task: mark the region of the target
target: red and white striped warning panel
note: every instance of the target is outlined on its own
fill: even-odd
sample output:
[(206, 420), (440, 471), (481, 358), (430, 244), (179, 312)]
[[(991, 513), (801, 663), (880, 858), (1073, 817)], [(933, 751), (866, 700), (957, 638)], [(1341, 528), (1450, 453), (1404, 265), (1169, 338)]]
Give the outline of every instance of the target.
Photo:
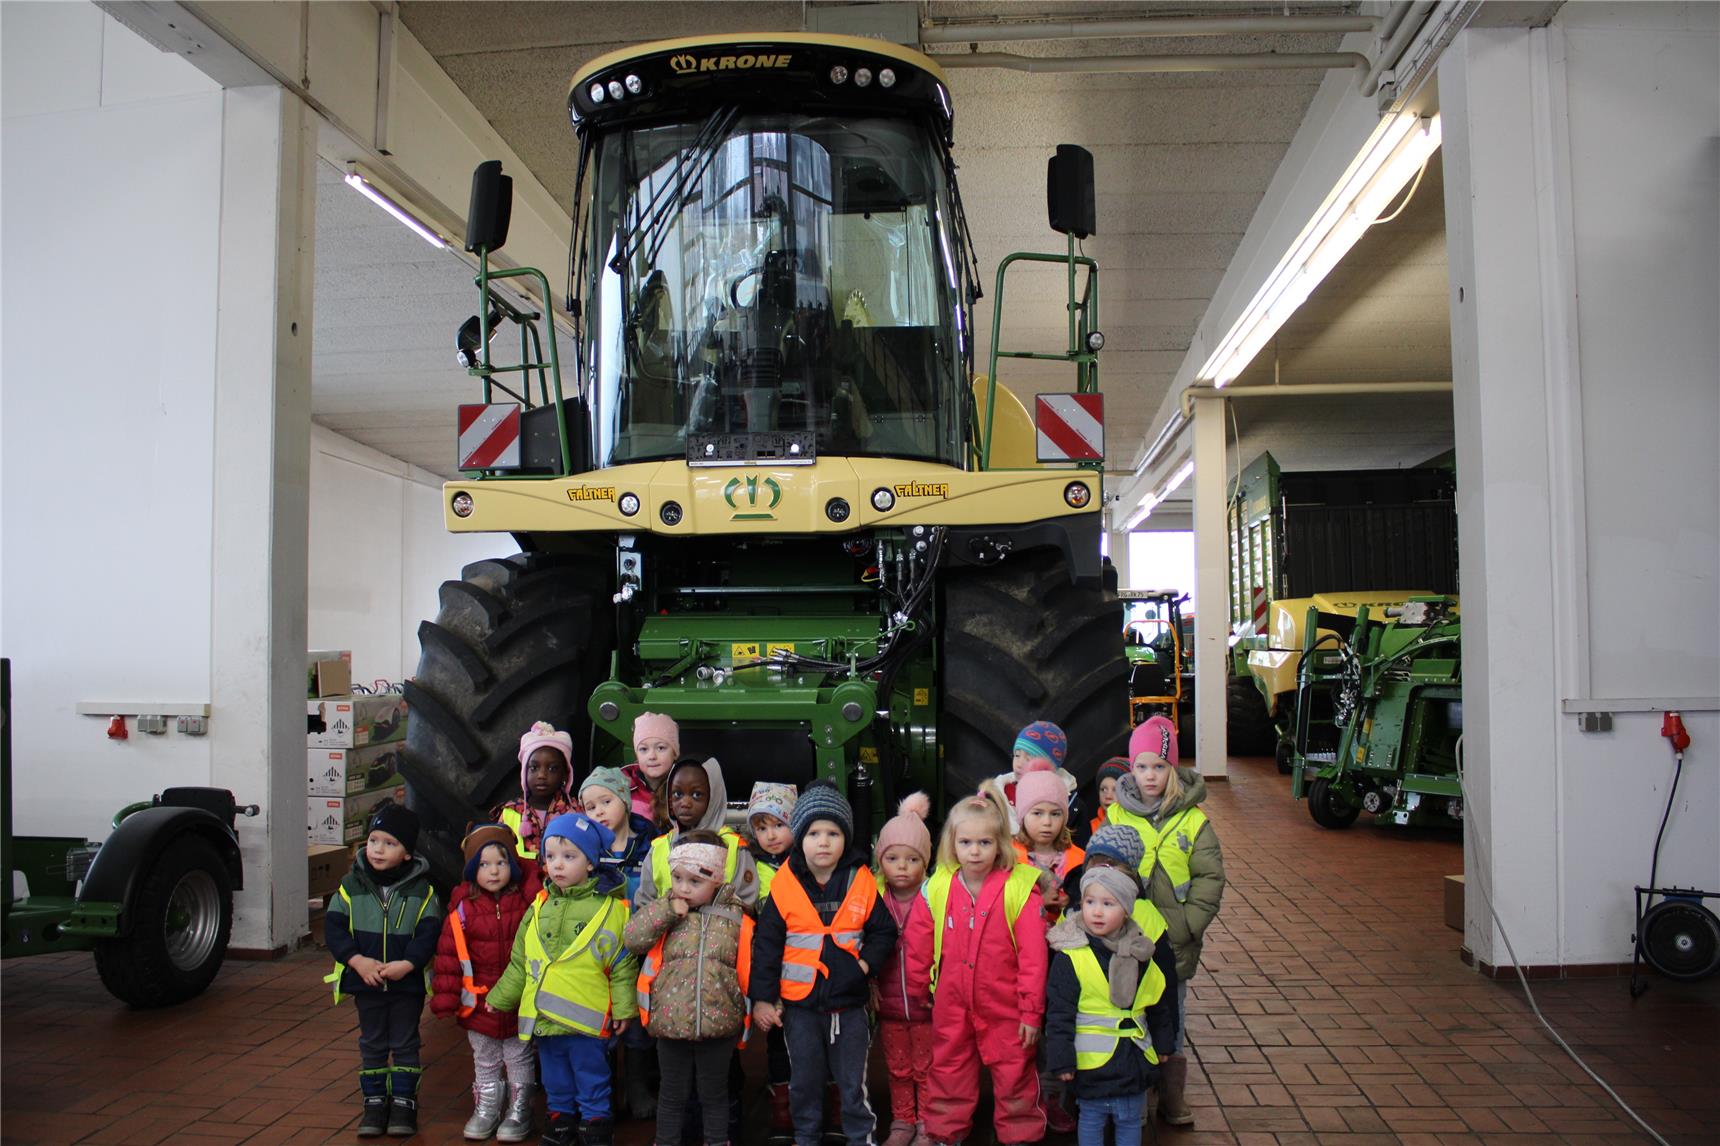
[(521, 464), (521, 406), (516, 403), (460, 405), (458, 409), (458, 468), (464, 470), (518, 468)]
[(1040, 462), (1063, 461), (1099, 461), (1104, 457), (1103, 428), (1103, 395), (1057, 393), (1036, 395), (1037, 458)]

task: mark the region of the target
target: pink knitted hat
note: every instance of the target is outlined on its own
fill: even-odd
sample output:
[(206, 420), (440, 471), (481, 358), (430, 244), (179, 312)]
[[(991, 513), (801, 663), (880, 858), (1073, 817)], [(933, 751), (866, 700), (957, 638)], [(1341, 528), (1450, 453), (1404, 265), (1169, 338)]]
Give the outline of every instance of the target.
[(1176, 730), (1171, 720), (1161, 715), (1155, 715), (1134, 729), (1130, 736), (1128, 754), (1131, 762), (1143, 752), (1159, 757), (1173, 767), (1177, 766), (1179, 761)]
[(679, 758), (681, 751), (678, 726), (674, 720), (667, 715), (643, 711), (635, 720), (632, 732), (632, 739), (635, 746), (647, 738), (659, 738), (668, 742), (674, 755)]
[(572, 796), (572, 739), (569, 733), (556, 730), (550, 723), (538, 721), (521, 737), (518, 757), (521, 764), (521, 791), (525, 793), (530, 756), (539, 748), (546, 747), (554, 748), (561, 753), (567, 766), (564, 782), (564, 793), (570, 800)]
[(928, 866), (932, 863), (932, 841), (926, 822), (931, 803), (925, 793), (916, 792), (902, 799), (896, 816), (886, 822), (879, 835), (874, 852), (875, 857), (880, 861), (888, 849), (894, 846), (906, 846), (917, 852)]
[(1054, 771), (1036, 771), (1025, 774), (1016, 781), (1014, 807), (1018, 818), (1023, 817), (1034, 806), (1041, 803), (1047, 803), (1066, 808), (1068, 801), (1068, 791), (1063, 781)]

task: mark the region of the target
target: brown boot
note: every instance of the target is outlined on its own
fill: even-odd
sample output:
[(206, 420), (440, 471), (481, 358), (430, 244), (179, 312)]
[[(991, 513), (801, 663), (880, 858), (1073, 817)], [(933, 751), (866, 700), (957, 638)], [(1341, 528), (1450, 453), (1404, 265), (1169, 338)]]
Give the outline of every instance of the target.
[(1161, 1090), (1159, 1108), (1160, 1115), (1167, 1124), (1174, 1126), (1186, 1126), (1194, 1124), (1193, 1112), (1187, 1105), (1185, 1095), (1188, 1067), (1188, 1060), (1184, 1054), (1166, 1056), (1161, 1065)]

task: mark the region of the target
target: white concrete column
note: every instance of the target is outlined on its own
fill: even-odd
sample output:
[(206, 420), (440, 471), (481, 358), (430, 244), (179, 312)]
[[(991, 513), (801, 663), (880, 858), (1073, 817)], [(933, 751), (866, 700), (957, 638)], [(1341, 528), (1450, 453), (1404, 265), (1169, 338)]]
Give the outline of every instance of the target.
[(1107, 537), (1109, 557), (1117, 572), (1119, 589), (1126, 589), (1130, 587), (1130, 532), (1107, 531)]
[(1196, 577), (1194, 638), (1195, 650), (1196, 764), (1204, 777), (1227, 776), (1227, 709), (1229, 612), (1228, 603), (1228, 547), (1226, 508), (1225, 401), (1195, 402), (1193, 424), (1193, 470)]
[(245, 888), (237, 899), (232, 949), (273, 952), (293, 943), (306, 927), (304, 722), (311, 340), (316, 118), (298, 98), (277, 87), (230, 88), (224, 94), (215, 425), (211, 631), (212, 712), (210, 726), (213, 784), (232, 789), (240, 803), (261, 804), (263, 816), (239, 821)]

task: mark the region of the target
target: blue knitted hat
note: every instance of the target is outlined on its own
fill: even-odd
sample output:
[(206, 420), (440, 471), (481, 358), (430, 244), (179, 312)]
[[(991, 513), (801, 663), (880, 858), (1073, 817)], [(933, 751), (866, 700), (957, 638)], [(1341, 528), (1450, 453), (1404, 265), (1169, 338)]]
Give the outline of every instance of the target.
[(1049, 721), (1039, 720), (1031, 723), (1021, 730), (1014, 743), (1013, 750), (1024, 752), (1050, 760), (1053, 769), (1062, 768), (1067, 752), (1067, 736), (1059, 726)]
[(557, 836), (568, 840), (581, 850), (595, 867), (613, 843), (614, 837), (610, 829), (592, 820), (580, 812), (570, 812), (557, 816), (550, 820), (544, 831), (544, 841)]

